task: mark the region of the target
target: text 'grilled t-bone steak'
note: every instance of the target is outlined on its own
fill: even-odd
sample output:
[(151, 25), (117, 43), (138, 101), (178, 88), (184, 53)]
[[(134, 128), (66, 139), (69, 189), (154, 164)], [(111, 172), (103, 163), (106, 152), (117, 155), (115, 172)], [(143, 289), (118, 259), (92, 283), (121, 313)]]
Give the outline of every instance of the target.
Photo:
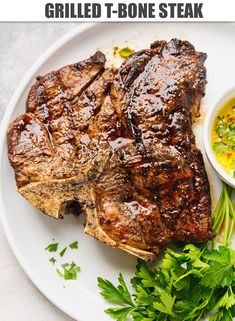
[(192, 126), (194, 118), (199, 115), (200, 101), (204, 94), (206, 81), (206, 71), (204, 65), (206, 54), (197, 52), (189, 42), (174, 39), (169, 42), (157, 41), (148, 49), (136, 53), (126, 58), (118, 70), (105, 69), (105, 57), (100, 51), (89, 59), (76, 64), (67, 66), (41, 77), (37, 77), (37, 81), (32, 87), (28, 96), (26, 113), (20, 116), (10, 125), (8, 133), (8, 149), (10, 163), (14, 169), (18, 190), (28, 201), (45, 213), (57, 218), (71, 212), (78, 215), (82, 211), (85, 215), (85, 232), (111, 246), (119, 248), (146, 260), (154, 259), (163, 246), (173, 240), (188, 242), (202, 242), (213, 238), (211, 226), (211, 204), (208, 180), (201, 153), (196, 146)]

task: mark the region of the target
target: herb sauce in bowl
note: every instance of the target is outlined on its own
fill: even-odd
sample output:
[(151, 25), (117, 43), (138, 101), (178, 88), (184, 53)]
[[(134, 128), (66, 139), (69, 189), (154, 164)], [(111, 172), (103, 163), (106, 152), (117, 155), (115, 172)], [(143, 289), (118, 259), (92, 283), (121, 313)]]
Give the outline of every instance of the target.
[(212, 147), (216, 158), (226, 172), (234, 178), (235, 178), (235, 97), (230, 99), (225, 103), (221, 107), (218, 112), (213, 124), (212, 131)]

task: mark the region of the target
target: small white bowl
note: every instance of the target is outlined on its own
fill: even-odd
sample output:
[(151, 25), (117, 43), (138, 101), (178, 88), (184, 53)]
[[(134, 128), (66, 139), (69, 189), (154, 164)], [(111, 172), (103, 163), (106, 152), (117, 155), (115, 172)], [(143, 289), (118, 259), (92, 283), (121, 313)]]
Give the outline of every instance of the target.
[(216, 158), (214, 152), (213, 153), (212, 140), (212, 127), (215, 119), (221, 107), (222, 106), (230, 99), (234, 97), (235, 97), (235, 88), (233, 88), (225, 94), (222, 97), (214, 107), (209, 110), (206, 116), (204, 128), (204, 141), (206, 153), (209, 160), (211, 164), (214, 168), (222, 180), (234, 188), (235, 188), (235, 178), (234, 178), (225, 171)]

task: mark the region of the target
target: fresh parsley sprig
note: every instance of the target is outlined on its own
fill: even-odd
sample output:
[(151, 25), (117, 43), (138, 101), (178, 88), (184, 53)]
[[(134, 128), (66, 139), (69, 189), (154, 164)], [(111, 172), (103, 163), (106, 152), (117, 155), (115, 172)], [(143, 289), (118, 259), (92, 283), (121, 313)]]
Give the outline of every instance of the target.
[(98, 285), (102, 290), (102, 294), (105, 299), (115, 304), (121, 305), (122, 304), (126, 304), (132, 306), (134, 306), (131, 296), (128, 290), (125, 282), (121, 273), (120, 273), (118, 278), (119, 284), (116, 288), (110, 281), (102, 279), (103, 278), (98, 277)]
[[(112, 307), (105, 311), (109, 316), (118, 321), (126, 321), (130, 317), (135, 321), (198, 321), (208, 316), (209, 321), (232, 321), (235, 316), (235, 252), (230, 246), (235, 220), (235, 208), (233, 202), (234, 190), (228, 186), (224, 184), (218, 203), (212, 217), (213, 226), (217, 235), (214, 241), (200, 246), (189, 244), (183, 247), (178, 245), (176, 251), (169, 248), (165, 252), (162, 264), (153, 270), (144, 262), (138, 259), (135, 275), (131, 280), (132, 289), (134, 293), (131, 295), (121, 273), (118, 279), (119, 283), (116, 287), (109, 281), (98, 277), (98, 285), (101, 290), (101, 295), (108, 301), (118, 306)], [(216, 249), (216, 244), (218, 237), (222, 238), (222, 244)]]

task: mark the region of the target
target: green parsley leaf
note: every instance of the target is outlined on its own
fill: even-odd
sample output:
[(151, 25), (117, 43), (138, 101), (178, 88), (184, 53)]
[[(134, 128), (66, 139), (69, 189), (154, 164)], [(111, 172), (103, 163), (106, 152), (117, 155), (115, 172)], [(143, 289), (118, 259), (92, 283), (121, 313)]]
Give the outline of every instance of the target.
[(68, 246), (72, 249), (78, 249), (78, 241), (76, 241), (72, 243)]
[(135, 284), (135, 279), (141, 280), (141, 284), (142, 284), (146, 287), (151, 286), (152, 288), (154, 281), (154, 280), (150, 271), (147, 266), (147, 264), (143, 261), (139, 259), (137, 261), (136, 271), (135, 276), (131, 281), (132, 284)]
[(62, 277), (64, 276), (62, 272), (58, 269), (56, 269), (57, 274)]
[(209, 321), (233, 321), (233, 318), (230, 311), (224, 310), (220, 310), (219, 312), (214, 315), (209, 318)]
[(119, 292), (123, 297), (128, 304), (133, 305), (132, 299), (130, 294), (123, 277), (121, 273), (120, 272), (118, 280), (120, 284), (118, 286), (118, 290)]
[(77, 278), (77, 274), (75, 270), (73, 268), (72, 270), (64, 269), (64, 279), (67, 280), (76, 280)]
[(163, 313), (165, 313), (169, 315), (174, 316), (173, 307), (176, 297), (170, 294), (165, 290), (158, 287), (157, 286), (156, 290), (159, 294), (159, 298), (160, 302), (155, 302), (153, 303), (153, 307), (157, 310)]
[(72, 261), (72, 263), (65, 263), (60, 266), (63, 268), (63, 272), (57, 268), (56, 271), (60, 276), (64, 278), (64, 280), (76, 280), (77, 278), (77, 273), (80, 272), (80, 267), (78, 266)]
[(58, 243), (52, 243), (54, 244), (50, 244), (44, 249), (47, 250), (50, 252), (56, 252), (58, 247)]
[(220, 246), (219, 249), (214, 249), (207, 251), (206, 251), (202, 254), (203, 258), (204, 258), (209, 261), (217, 262), (225, 265), (230, 263), (230, 251), (227, 247), (223, 246)]
[(67, 249), (67, 247), (66, 247), (59, 253), (60, 257), (63, 257)]
[(56, 260), (53, 256), (49, 261), (53, 263), (53, 266), (55, 264)]
[(223, 287), (231, 285), (235, 277), (234, 272), (234, 268), (235, 260), (231, 261), (231, 256), (230, 251), (227, 247), (223, 246), (220, 246), (218, 250), (207, 251), (203, 256), (204, 257), (211, 263), (210, 266), (204, 275), (201, 280), (201, 284), (210, 288), (215, 288), (219, 286)]
[(110, 308), (106, 310), (105, 311), (106, 315), (107, 314), (112, 318), (118, 321), (125, 321), (129, 313), (131, 312), (132, 308), (130, 307), (123, 307), (121, 308)]
[(183, 274), (173, 283), (174, 287), (178, 289), (179, 290), (183, 287), (179, 286), (181, 287), (178, 287), (178, 283), (186, 278), (188, 278), (188, 276), (192, 275), (200, 279), (203, 275), (201, 272), (196, 269), (192, 269)]
[(119, 50), (119, 54), (121, 58), (125, 58), (129, 56), (134, 53), (134, 50), (133, 50), (128, 47), (125, 47)]
[(70, 264), (69, 263), (65, 263), (61, 265), (63, 268), (67, 268)]
[(77, 278), (77, 273), (80, 272), (80, 267), (78, 266), (72, 261), (72, 263), (65, 263), (60, 266), (62, 267), (64, 271), (63, 272), (65, 273), (62, 273), (64, 279), (67, 280), (76, 280)]
[(127, 288), (123, 278), (122, 274), (120, 274), (118, 279), (120, 284), (116, 287), (110, 281), (102, 279), (101, 277), (98, 277), (98, 285), (102, 290), (100, 293), (105, 299), (112, 303), (120, 305), (127, 304), (133, 305), (130, 294)]
[(191, 263), (193, 268), (207, 268), (208, 266), (209, 265), (201, 260), (201, 256), (202, 252), (201, 253), (201, 248), (198, 247), (193, 244), (188, 244), (184, 247), (184, 251), (185, 255)]
[(216, 304), (213, 309), (215, 311), (219, 310), (221, 308), (226, 307), (227, 310), (231, 308), (234, 304), (235, 306), (235, 297), (233, 293), (231, 295), (230, 290), (227, 290), (225, 294), (220, 298)]
[(155, 300), (155, 299), (151, 293), (150, 295), (150, 291), (149, 291), (141, 286), (142, 285), (136, 285), (135, 288), (136, 292), (135, 296), (136, 295), (135, 301), (137, 304), (141, 304), (143, 306), (148, 306), (152, 304)]
[(154, 312), (149, 310), (151, 309), (146, 310), (142, 309), (142, 310), (133, 309), (130, 313), (130, 314), (133, 318), (136, 321), (158, 321), (165, 320), (167, 319), (163, 319), (163, 316), (161, 312), (158, 316), (157, 314), (156, 316), (155, 309)]

